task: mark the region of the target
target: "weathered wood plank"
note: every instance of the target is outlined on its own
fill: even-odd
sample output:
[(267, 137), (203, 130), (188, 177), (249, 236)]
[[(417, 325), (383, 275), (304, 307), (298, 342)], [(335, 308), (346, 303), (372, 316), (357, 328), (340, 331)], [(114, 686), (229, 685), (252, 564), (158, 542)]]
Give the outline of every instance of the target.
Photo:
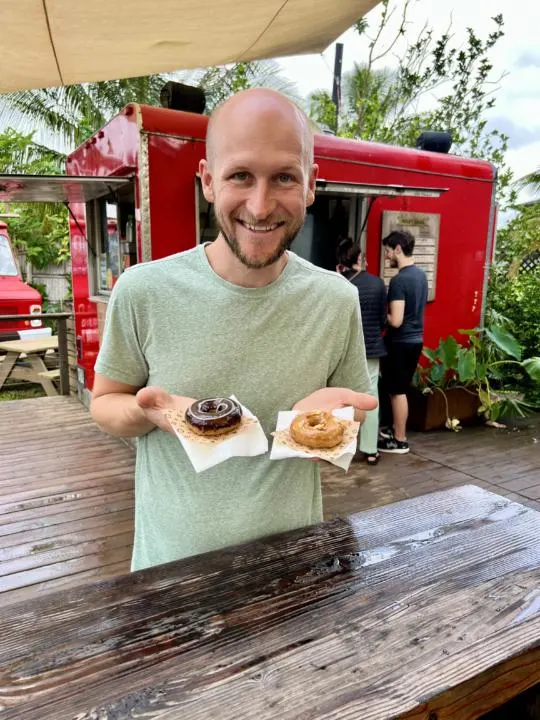
[[(67, 544), (77, 537), (79, 532), (84, 532), (89, 529), (95, 529), (96, 536), (104, 536), (108, 528), (114, 529), (117, 525), (121, 525), (127, 521), (133, 524), (133, 508), (110, 513), (104, 516), (100, 515), (82, 518), (69, 522), (64, 522), (54, 525), (49, 525), (31, 530), (26, 530), (22, 532), (0, 537), (0, 552), (11, 548), (10, 552), (14, 552), (17, 547), (23, 548), (27, 545), (31, 547), (35, 544), (42, 544), (53, 541), (57, 542), (61, 539)], [(24, 548), (20, 552), (24, 554)]]
[(477, 488), (468, 486), (431, 494), (238, 547), (173, 563), (17, 606), (17, 612), (2, 616), (2, 642), (0, 646), (0, 702), (5, 719), (24, 716), (26, 720), (56, 718), (129, 717), (133, 709), (150, 718), (201, 718), (276, 720), (380, 720), (422, 710), (477, 678), (489, 681), (493, 693), (456, 695), (441, 717), (465, 720), (491, 702), (493, 706), (511, 694), (511, 682), (497, 699), (495, 691), (512, 661), (521, 678), (512, 684), (517, 691), (537, 681), (540, 669), (540, 514)]

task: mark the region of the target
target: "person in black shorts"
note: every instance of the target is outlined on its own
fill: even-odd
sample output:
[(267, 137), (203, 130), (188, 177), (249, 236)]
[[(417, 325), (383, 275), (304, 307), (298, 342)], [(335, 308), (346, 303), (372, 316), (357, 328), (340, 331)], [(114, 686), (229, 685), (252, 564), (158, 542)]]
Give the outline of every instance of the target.
[(404, 231), (394, 231), (382, 240), (385, 251), (385, 257), (392, 266), (400, 269), (390, 282), (388, 292), (388, 326), (385, 338), (387, 355), (381, 359), (381, 372), (383, 384), (390, 396), (394, 426), (386, 431), (381, 430), (381, 438), (378, 443), (378, 449), (382, 452), (403, 454), (409, 452), (409, 446), (406, 435), (406, 425), (408, 413), (407, 391), (410, 385), (420, 357), (423, 345), (424, 310), (427, 301), (428, 287), (426, 273), (415, 265), (412, 257), (415, 241), (411, 233)]

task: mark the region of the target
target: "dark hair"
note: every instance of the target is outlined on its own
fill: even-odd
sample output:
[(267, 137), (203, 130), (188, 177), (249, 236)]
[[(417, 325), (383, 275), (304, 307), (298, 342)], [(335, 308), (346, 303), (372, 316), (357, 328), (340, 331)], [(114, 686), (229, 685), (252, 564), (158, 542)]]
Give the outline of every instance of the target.
[(399, 245), (404, 255), (408, 257), (412, 256), (414, 250), (415, 240), (414, 236), (408, 231), (396, 230), (392, 232), (382, 240), (382, 245), (394, 249)]
[(340, 242), (337, 249), (337, 264), (350, 268), (357, 264), (361, 251), (360, 245), (349, 238), (346, 238)]

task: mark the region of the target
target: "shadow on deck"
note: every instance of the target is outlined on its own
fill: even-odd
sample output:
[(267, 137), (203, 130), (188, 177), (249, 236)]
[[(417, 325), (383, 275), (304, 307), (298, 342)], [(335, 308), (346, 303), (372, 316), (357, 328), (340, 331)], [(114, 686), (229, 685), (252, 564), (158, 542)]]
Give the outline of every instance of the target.
[[(86, 409), (73, 396), (0, 402), (0, 606), (44, 593), (129, 572), (133, 530), (133, 492), (134, 452), (126, 444), (102, 433), (93, 423)], [(447, 431), (412, 436), (412, 453), (404, 456), (385, 455), (375, 469), (355, 461), (347, 474), (325, 463), (322, 471), (325, 516), (346, 515), (372, 507), (462, 484), (474, 484), (540, 510), (540, 416), (536, 416), (515, 430), (496, 430), (480, 427), (454, 434)]]

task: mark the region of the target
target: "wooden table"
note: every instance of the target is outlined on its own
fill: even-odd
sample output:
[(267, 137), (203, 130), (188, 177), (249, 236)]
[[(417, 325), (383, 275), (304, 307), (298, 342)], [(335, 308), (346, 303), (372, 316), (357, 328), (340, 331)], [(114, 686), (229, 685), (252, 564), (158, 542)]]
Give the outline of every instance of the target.
[[(41, 385), (48, 396), (56, 396), (58, 393), (52, 381), (39, 373), (46, 373), (48, 370), (42, 358), (48, 350), (58, 350), (58, 336), (50, 336), (42, 339), (32, 340), (21, 340), (9, 341), (0, 343), (0, 351), (7, 353), (0, 365), (0, 390), (8, 378), (24, 380)], [(24, 356), (24, 361), (27, 366), (16, 366), (16, 362)]]
[(423, 496), (237, 547), (165, 565), (106, 582), (66, 591), (0, 610), (0, 718), (29, 720), (161, 718), (235, 720), (380, 720), (397, 717), (412, 720), (472, 720), (540, 681), (540, 513), (470, 485)]

